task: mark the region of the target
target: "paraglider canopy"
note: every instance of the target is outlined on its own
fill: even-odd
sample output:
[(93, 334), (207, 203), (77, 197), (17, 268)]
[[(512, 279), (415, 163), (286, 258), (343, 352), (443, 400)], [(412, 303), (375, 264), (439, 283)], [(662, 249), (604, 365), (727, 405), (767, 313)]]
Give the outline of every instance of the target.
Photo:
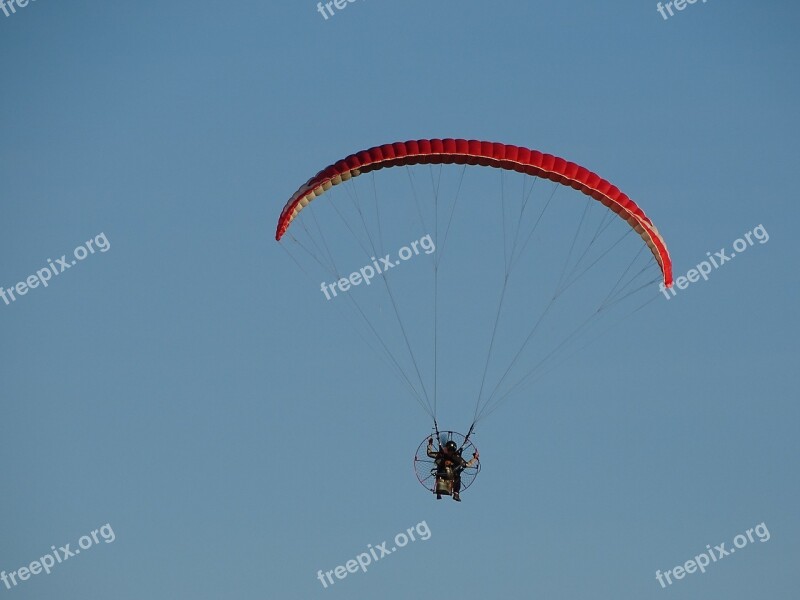
[[(447, 431), (461, 451), (474, 452), (470, 435), (475, 424), (548, 373), (657, 298), (656, 285), (672, 286), (672, 264), (663, 237), (641, 207), (608, 180), (573, 162), (520, 146), (471, 139), (418, 139), (382, 145), (351, 154), (319, 171), (291, 195), (279, 215), (275, 237), (300, 270), (311, 277), (318, 298), (324, 302), (333, 327), (338, 321), (359, 337), (373, 356), (381, 360), (435, 424), (444, 399), (456, 405), (469, 427), (468, 435)], [(418, 479), (429, 490), (435, 482), (435, 460), (427, 454), (427, 438), (419, 447), (414, 460)], [(636, 323), (636, 331), (626, 339), (653, 343), (645, 324)], [(462, 489), (470, 487), (481, 465), (463, 470)], [(302, 318), (303, 304), (298, 304), (291, 318)], [(475, 406), (471, 416), (464, 415), (466, 402)], [(437, 437), (439, 448), (451, 440)]]
[(281, 212), (276, 233), (276, 240), (280, 240), (297, 214), (313, 200), (332, 187), (364, 173), (396, 166), (422, 164), (465, 164), (495, 167), (545, 178), (579, 190), (610, 208), (626, 221), (640, 234), (661, 267), (666, 287), (672, 285), (671, 261), (663, 239), (653, 224), (636, 203), (615, 186), (589, 170), (565, 159), (519, 146), (484, 141), (446, 138), (448, 139), (423, 139), (377, 146), (351, 155), (325, 168), (310, 179), (294, 193)]

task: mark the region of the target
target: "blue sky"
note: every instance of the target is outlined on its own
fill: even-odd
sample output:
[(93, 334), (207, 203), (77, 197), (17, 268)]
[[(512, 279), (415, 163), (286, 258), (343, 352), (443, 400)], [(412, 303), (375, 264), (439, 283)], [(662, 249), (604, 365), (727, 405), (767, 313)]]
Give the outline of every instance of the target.
[[(0, 208), (0, 285), (7, 289), (103, 232), (110, 245), (8, 305), (0, 300), (0, 452), (4, 464), (0, 500), (0, 571), (13, 571), (109, 522), (114, 543), (103, 543), (0, 594), (16, 598), (397, 598), (448, 593), (460, 598), (794, 598), (797, 594), (792, 569), (798, 562), (797, 307), (799, 285), (794, 234), (798, 213), (793, 175), (799, 158), (798, 7), (791, 3), (698, 2), (664, 21), (653, 2), (446, 2), (357, 0), (325, 21), (312, 1), (220, 3), (178, 0), (160, 4), (37, 0), (0, 19)], [(640, 202), (667, 240), (678, 276), (761, 223), (771, 236), (669, 300), (659, 299), (637, 318), (540, 380), (523, 400), (510, 401), (483, 423), (478, 434), (483, 470), (460, 504), (436, 501), (415, 482), (410, 457), (431, 426), (428, 418), (273, 241), (276, 218), (290, 194), (318, 169), (356, 150), (398, 140), (449, 136), (503, 141), (565, 156), (605, 176)], [(662, 590), (654, 576), (763, 522), (772, 536)], [(316, 571), (330, 569), (424, 521), (431, 535), (324, 589)], [(474, 407), (452, 401), (446, 413), (459, 429)], [(452, 307), (454, 318), (469, 314), (467, 300)]]

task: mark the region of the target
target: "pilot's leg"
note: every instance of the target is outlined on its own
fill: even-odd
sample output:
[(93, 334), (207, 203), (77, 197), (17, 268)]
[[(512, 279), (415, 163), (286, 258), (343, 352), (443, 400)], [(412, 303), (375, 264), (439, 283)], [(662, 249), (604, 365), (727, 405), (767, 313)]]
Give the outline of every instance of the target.
[(461, 501), (460, 496), (461, 480), (459, 475), (453, 480), (453, 499), (456, 501)]

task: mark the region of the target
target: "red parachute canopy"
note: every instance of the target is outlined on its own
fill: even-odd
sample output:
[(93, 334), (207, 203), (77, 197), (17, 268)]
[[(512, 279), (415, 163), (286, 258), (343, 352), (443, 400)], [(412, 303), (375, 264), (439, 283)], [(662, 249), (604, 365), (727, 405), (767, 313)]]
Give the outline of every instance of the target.
[(352, 154), (320, 171), (295, 192), (282, 210), (277, 226), (276, 240), (280, 240), (297, 214), (314, 199), (332, 187), (363, 173), (390, 167), (420, 164), (451, 164), (489, 166), (540, 177), (574, 188), (600, 202), (624, 219), (644, 240), (661, 268), (665, 286), (672, 286), (672, 263), (664, 241), (654, 225), (637, 204), (611, 183), (585, 168), (561, 158), (518, 146), (483, 141), (447, 138), (414, 140), (378, 146)]

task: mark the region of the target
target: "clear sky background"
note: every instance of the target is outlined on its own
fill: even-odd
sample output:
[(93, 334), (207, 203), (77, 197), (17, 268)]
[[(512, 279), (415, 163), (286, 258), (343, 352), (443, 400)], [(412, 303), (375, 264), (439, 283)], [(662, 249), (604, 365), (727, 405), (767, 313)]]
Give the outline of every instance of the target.
[[(102, 231), (111, 245), (0, 310), (0, 569), (9, 573), (109, 522), (116, 537), (8, 590), (0, 583), (0, 597), (23, 599), (414, 598), (707, 598), (796, 598), (800, 532), (798, 471), (797, 198), (800, 6), (788, 1), (700, 1), (664, 21), (651, 1), (457, 2), (357, 0), (325, 21), (312, 0), (136, 3), (39, 0), (0, 20), (0, 284), (7, 289)], [(678, 276), (761, 223), (771, 236), (669, 301), (654, 301), (644, 317), (541, 381), (531, 402), (511, 402), (486, 421), (479, 434), (483, 470), (461, 504), (437, 502), (414, 481), (410, 456), (429, 430), (429, 419), (348, 331), (273, 240), (276, 219), (288, 196), (318, 169), (346, 154), (376, 144), (438, 135), (504, 141), (562, 155), (602, 173), (641, 202), (667, 239)], [(772, 536), (662, 590), (654, 576), (763, 522)], [(325, 589), (315, 577), (424, 520), (432, 535)]]

